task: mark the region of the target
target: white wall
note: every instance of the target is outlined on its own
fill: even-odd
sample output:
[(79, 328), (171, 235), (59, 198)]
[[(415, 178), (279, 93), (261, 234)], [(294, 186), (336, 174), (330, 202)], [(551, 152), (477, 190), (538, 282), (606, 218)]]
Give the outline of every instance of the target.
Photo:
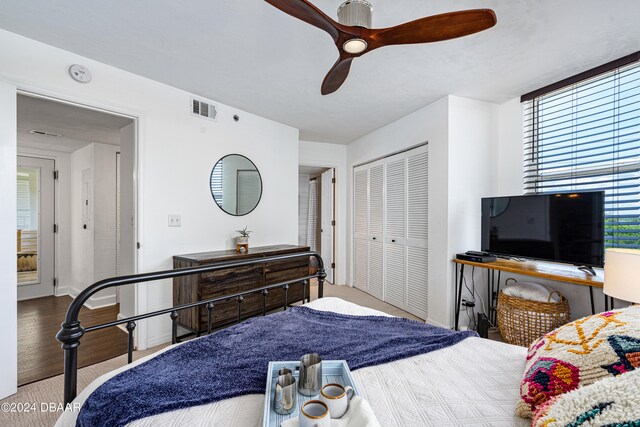
[[(481, 250), (481, 198), (492, 196), (497, 191), (498, 161), (496, 154), (498, 146), (498, 105), (454, 96), (449, 96), (449, 147), (448, 223), (448, 246), (447, 260), (449, 268), (448, 282), (452, 290), (455, 277), (455, 268), (450, 261), (458, 253), (462, 253), (468, 250)], [(481, 269), (476, 269), (475, 284), (478, 297), (475, 298), (478, 308), (482, 302), (481, 298), (486, 301), (486, 276)], [(453, 294), (449, 293), (447, 297), (447, 307), (453, 307)], [(471, 272), (468, 268), (465, 273), (471, 289)], [(467, 320), (463, 312), (461, 324), (466, 325)], [(465, 288), (464, 298), (472, 298)], [(442, 313), (450, 318), (454, 316)]]
[(336, 276), (335, 281), (337, 285), (344, 285), (349, 283), (349, 261), (351, 252), (347, 245), (347, 237), (350, 221), (347, 214), (348, 204), (348, 188), (351, 170), (347, 168), (347, 146), (343, 145), (308, 141), (299, 141), (299, 164), (308, 166), (331, 167), (335, 168), (336, 190), (335, 198), (336, 210), (336, 251), (334, 258), (336, 265)]
[[(139, 252), (138, 271), (154, 271), (172, 268), (172, 255), (233, 247), (234, 230), (247, 225), (253, 230), (252, 246), (282, 243), (297, 244), (298, 130), (218, 103), (218, 115), (215, 121), (192, 116), (189, 111), (191, 94), (41, 43), (4, 31), (0, 31), (0, 79), (22, 88), (139, 117), (139, 161), (137, 166), (140, 192), (138, 200), (139, 225), (138, 238), (142, 246)], [(214, 203), (210, 193), (209, 178), (212, 167), (218, 159), (229, 153), (240, 153), (254, 161), (262, 176), (264, 187), (263, 197), (258, 207), (248, 216), (236, 218), (223, 213)], [(139, 284), (137, 291), (137, 311), (144, 312), (172, 306), (172, 287), (169, 280), (161, 283)], [(136, 330), (139, 335), (140, 348), (168, 341), (170, 337), (170, 322), (167, 315), (166, 319), (156, 319), (140, 323)], [(78, 84), (68, 77), (67, 67), (79, 62), (91, 70), (94, 80), (88, 84)], [(182, 228), (168, 228), (167, 214), (182, 214)], [(3, 222), (3, 232), (15, 233), (15, 220)], [(9, 149), (15, 164), (15, 147)], [(240, 116), (240, 122), (233, 121), (234, 113)], [(11, 174), (10, 185), (15, 184), (15, 177)], [(16, 301), (3, 295), (2, 300)], [(15, 353), (15, 348), (8, 347), (9, 353)], [(4, 111), (5, 117), (11, 115), (11, 111)]]
[(498, 158), (498, 170), (496, 196), (518, 195), (523, 194), (524, 189), (523, 178), (524, 171), (523, 144), (523, 108), (518, 97), (498, 106), (499, 112), (499, 145), (496, 151)]
[(0, 322), (3, 326), (3, 344), (0, 348), (0, 399), (17, 392), (17, 279), (16, 256), (16, 163), (17, 115), (15, 87), (0, 82), (0, 193), (3, 199), (0, 205), (0, 258)]
[[(353, 254), (352, 228), (353, 218), (353, 205), (352, 182), (354, 166), (427, 142), (429, 143), (429, 273), (429, 320), (434, 323), (445, 325), (449, 323), (448, 317), (447, 296), (449, 285), (447, 279), (450, 266), (447, 247), (447, 228), (442, 225), (447, 223), (448, 207), (447, 195), (448, 177), (448, 148), (449, 128), (448, 124), (449, 112), (449, 98), (445, 97), (419, 110), (365, 136), (347, 145), (348, 185), (348, 253)], [(350, 283), (353, 283), (353, 267), (350, 256), (349, 269)]]
[[(478, 248), (480, 237), (480, 198), (491, 193), (495, 166), (493, 152), (497, 146), (498, 110), (496, 105), (452, 96), (448, 96), (365, 136), (348, 145), (349, 197), (350, 226), (352, 222), (352, 172), (354, 166), (427, 142), (429, 146), (429, 289), (428, 322), (449, 327), (453, 324), (454, 267), (451, 261), (457, 252)], [(348, 251), (352, 253), (351, 227), (348, 229)]]

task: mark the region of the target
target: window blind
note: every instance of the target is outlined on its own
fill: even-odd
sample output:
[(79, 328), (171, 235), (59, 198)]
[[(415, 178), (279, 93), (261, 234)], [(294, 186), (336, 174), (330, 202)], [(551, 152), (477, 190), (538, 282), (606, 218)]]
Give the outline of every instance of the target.
[(545, 193), (605, 190), (605, 245), (609, 247), (640, 248), (640, 62), (635, 61), (526, 100), (524, 107), (524, 193)]
[(214, 167), (212, 171), (210, 181), (211, 191), (218, 205), (223, 206), (223, 162), (219, 161)]

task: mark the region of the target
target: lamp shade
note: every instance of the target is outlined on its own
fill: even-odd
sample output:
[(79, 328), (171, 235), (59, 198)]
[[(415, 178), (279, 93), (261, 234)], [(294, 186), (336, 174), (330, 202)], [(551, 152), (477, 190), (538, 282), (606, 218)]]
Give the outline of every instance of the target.
[(635, 303), (640, 302), (640, 250), (615, 248), (606, 250), (605, 260), (604, 293), (609, 296)]

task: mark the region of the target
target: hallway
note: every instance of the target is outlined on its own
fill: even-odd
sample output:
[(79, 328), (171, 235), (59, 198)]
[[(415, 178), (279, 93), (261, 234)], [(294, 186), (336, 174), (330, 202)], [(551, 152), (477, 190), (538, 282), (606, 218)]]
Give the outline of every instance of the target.
[[(56, 297), (51, 296), (18, 302), (18, 358), (19, 362), (18, 385), (20, 386), (61, 374), (63, 370), (63, 353), (58, 342), (55, 337), (65, 316), (68, 307), (72, 300), (70, 296)], [(119, 328), (108, 328), (106, 329), (87, 333), (78, 349), (79, 367), (83, 367), (107, 360), (127, 352), (127, 334)], [(83, 326), (97, 324), (115, 320), (119, 310), (118, 304), (93, 310), (83, 307), (80, 313), (80, 318)]]

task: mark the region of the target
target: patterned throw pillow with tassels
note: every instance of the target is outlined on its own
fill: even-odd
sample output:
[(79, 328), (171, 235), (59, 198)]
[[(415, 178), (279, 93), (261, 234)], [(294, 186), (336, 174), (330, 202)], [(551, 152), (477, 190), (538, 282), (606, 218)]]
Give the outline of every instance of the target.
[(640, 306), (632, 306), (624, 309), (614, 310), (586, 317), (564, 325), (533, 342), (529, 349), (524, 377), (521, 386), (521, 399), (517, 405), (516, 411), (519, 416), (526, 418), (532, 417), (537, 408), (557, 396), (607, 377), (614, 377), (640, 367)]
[(623, 427), (631, 427), (640, 426), (640, 370), (636, 370), (616, 377), (606, 378), (595, 383), (554, 398), (540, 407), (535, 414), (531, 427), (600, 426)]

